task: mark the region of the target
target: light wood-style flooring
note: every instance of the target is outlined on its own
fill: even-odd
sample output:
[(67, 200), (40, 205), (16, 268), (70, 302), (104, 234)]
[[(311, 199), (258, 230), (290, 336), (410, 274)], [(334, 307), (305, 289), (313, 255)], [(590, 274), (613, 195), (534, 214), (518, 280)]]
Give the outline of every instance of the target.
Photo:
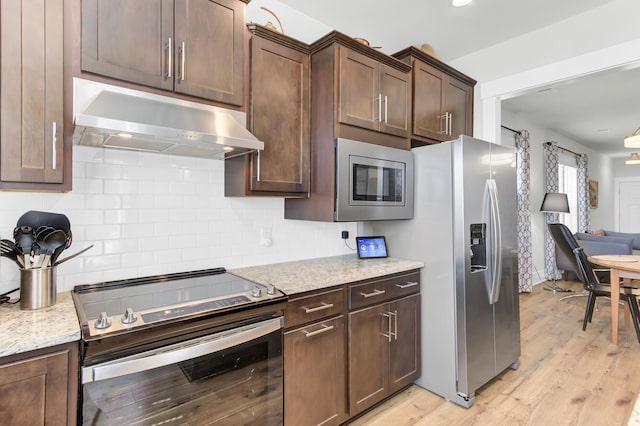
[[(446, 401), (441, 397), (414, 385), (354, 421), (352, 425), (382, 426), (423, 425), (534, 425), (550, 426), (571, 425), (618, 425), (637, 424), (636, 413), (630, 421), (640, 390), (640, 346), (632, 324), (628, 329), (621, 324), (618, 347), (611, 343), (610, 306), (606, 298), (598, 302), (598, 311), (594, 312), (593, 322), (582, 332), (582, 321), (587, 297), (576, 297), (559, 301), (561, 297), (571, 293), (553, 293), (543, 290), (542, 285), (537, 285), (531, 294), (520, 294), (521, 330), (521, 363), (518, 370), (508, 370), (478, 391), (474, 405), (467, 409)], [(561, 282), (561, 286), (571, 288), (577, 293), (583, 290), (579, 282)]]

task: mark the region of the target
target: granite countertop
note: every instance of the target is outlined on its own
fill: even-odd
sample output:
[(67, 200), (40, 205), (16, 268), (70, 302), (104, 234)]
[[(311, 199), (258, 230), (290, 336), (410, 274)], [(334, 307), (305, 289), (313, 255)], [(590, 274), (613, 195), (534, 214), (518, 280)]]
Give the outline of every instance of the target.
[(233, 274), (261, 284), (271, 284), (288, 295), (340, 285), (348, 283), (382, 276), (390, 274), (418, 269), (424, 266), (422, 262), (392, 258), (368, 259), (364, 260), (358, 259), (356, 255), (339, 256), (249, 267), (228, 270)]
[(19, 304), (0, 304), (0, 357), (80, 340), (80, 328), (72, 298), (70, 292), (62, 292), (57, 294), (56, 304), (50, 307), (33, 310), (20, 310)]

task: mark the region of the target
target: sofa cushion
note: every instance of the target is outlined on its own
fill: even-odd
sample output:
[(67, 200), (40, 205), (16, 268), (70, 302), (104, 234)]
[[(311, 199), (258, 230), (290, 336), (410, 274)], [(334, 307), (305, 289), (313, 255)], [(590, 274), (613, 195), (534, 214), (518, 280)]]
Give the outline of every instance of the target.
[(633, 239), (633, 249), (640, 250), (640, 233), (629, 233), (610, 231), (605, 230), (605, 236), (631, 238)]

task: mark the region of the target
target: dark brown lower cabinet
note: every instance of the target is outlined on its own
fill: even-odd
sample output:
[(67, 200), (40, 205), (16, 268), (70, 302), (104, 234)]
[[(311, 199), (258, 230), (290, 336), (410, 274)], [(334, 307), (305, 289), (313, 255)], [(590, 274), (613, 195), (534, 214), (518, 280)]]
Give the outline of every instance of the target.
[(285, 371), (284, 375), (285, 389), (285, 425), (303, 426), (308, 425), (337, 425), (345, 420), (345, 386), (344, 315), (336, 318), (315, 323), (285, 333), (284, 338)]
[(419, 337), (420, 299), (419, 293), (395, 301), (376, 305), (349, 313), (348, 337), (349, 353), (349, 386), (350, 416), (356, 415), (416, 380), (420, 375), (420, 341)]
[(14, 426), (25, 425), (76, 425), (78, 355), (77, 354), (77, 342), (73, 344), (63, 345), (4, 358), (0, 360), (0, 403), (1, 423)]
[(342, 424), (415, 381), (420, 375), (420, 275), (418, 269), (356, 282), (323, 290), (291, 295), (285, 311), (284, 352), (284, 426), (331, 425)]

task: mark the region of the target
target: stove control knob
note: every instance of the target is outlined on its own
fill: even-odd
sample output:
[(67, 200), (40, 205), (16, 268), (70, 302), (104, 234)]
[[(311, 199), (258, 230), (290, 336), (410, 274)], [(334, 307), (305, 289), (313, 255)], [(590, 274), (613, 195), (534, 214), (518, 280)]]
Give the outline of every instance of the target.
[(96, 319), (95, 325), (95, 328), (99, 330), (105, 329), (111, 326), (111, 321), (108, 317), (106, 313), (107, 312), (101, 312), (99, 317), (97, 321)]
[(274, 295), (276, 291), (276, 289), (274, 285), (268, 284), (267, 286), (266, 293), (269, 295)]
[(262, 292), (261, 288), (256, 286), (253, 290), (252, 292), (252, 296), (255, 298), (257, 298), (261, 297), (262, 293)]
[(132, 309), (133, 308), (126, 308), (126, 312), (124, 314), (121, 318), (121, 322), (124, 324), (131, 324), (137, 321), (137, 317), (134, 313)]

